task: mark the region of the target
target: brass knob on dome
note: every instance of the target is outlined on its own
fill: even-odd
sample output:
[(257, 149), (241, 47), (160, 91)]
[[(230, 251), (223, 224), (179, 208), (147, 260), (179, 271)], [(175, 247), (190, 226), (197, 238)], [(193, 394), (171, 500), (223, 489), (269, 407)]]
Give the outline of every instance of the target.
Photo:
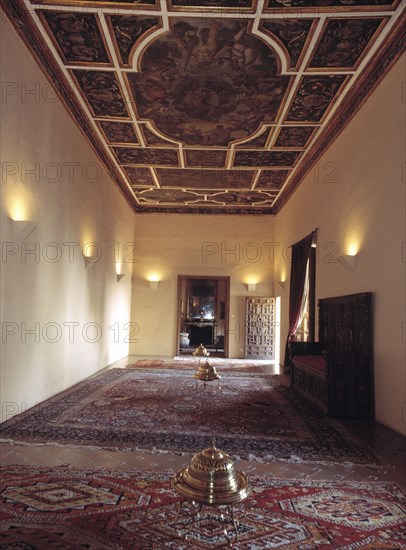
[(194, 356), (209, 356), (210, 354), (207, 350), (203, 345), (204, 344), (200, 344), (193, 353)]

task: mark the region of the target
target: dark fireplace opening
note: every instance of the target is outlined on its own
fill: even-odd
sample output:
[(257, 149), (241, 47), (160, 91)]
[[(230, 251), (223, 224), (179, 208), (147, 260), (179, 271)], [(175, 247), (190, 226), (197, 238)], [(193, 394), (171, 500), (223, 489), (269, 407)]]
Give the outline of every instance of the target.
[(211, 325), (207, 326), (189, 325), (190, 343), (192, 345), (201, 345), (199, 344), (208, 345), (214, 345), (214, 327)]

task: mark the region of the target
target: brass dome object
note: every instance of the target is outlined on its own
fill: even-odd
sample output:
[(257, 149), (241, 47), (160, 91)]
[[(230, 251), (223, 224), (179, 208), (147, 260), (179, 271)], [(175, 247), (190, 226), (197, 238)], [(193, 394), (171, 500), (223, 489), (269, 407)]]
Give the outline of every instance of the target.
[(172, 487), (185, 498), (204, 504), (219, 505), (230, 505), (242, 501), (250, 494), (252, 490), (245, 472), (235, 470), (234, 463), (228, 454), (218, 449), (214, 445), (194, 455), (189, 466), (177, 472), (172, 478), (171, 483)]
[(215, 366), (213, 366), (207, 359), (204, 364), (200, 364), (198, 370), (193, 376), (198, 379), (201, 380), (206, 381), (210, 381), (217, 380), (221, 378), (219, 374), (217, 372)]
[(193, 356), (200, 356), (198, 357), (204, 356), (206, 357), (210, 355), (210, 354), (207, 350), (203, 345), (202, 342), (196, 349), (193, 353)]

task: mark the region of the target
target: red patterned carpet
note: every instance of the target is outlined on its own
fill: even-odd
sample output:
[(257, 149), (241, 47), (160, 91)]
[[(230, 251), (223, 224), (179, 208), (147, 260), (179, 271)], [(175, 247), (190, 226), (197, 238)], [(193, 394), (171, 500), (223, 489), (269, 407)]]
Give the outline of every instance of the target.
[(195, 453), (209, 446), (214, 436), (218, 446), (234, 456), (254, 460), (284, 459), (294, 461), (322, 461), (370, 464), (377, 462), (373, 455), (344, 429), (340, 423), (323, 415), (305, 402), (290, 389), (281, 384), (279, 376), (244, 373), (222, 372), (222, 380), (206, 384), (192, 377), (194, 371), (149, 369), (113, 369), (81, 383), (1, 425), (0, 436), (3, 441), (91, 446), (108, 449), (162, 451), (181, 453)]
[[(0, 480), (0, 549), (46, 550), (51, 549), (68, 550), (127, 550), (160, 549), (193, 550), (226, 547), (218, 510), (212, 506), (203, 507), (199, 521), (193, 521), (191, 513), (186, 509), (180, 510), (180, 498), (169, 485), (173, 471), (149, 472), (133, 470), (125, 472), (63, 468), (46, 469), (12, 466), (2, 468)], [(287, 480), (276, 480), (269, 476), (251, 476), (252, 494), (234, 510), (239, 524), (239, 541), (234, 547), (240, 550), (258, 550), (275, 548), (287, 550), (332, 549), (350, 550), (371, 549), (406, 549), (406, 495), (396, 484), (385, 482), (326, 482)]]
[[(172, 360), (161, 360), (139, 359), (126, 368), (153, 368), (169, 370), (187, 369), (198, 370), (199, 359), (191, 356), (179, 356)], [(225, 372), (238, 372), (263, 373), (259, 365), (245, 361), (234, 361), (226, 359), (213, 357), (209, 356), (209, 361), (218, 369)]]

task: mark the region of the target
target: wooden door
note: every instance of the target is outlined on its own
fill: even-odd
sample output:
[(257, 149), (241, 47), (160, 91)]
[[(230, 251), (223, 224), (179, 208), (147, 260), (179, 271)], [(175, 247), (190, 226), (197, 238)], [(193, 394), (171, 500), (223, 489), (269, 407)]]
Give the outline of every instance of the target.
[(250, 359), (267, 359), (271, 360), (275, 359), (275, 334), (276, 312), (276, 298), (272, 297), (259, 298), (246, 298), (246, 324), (245, 347), (245, 358)]

